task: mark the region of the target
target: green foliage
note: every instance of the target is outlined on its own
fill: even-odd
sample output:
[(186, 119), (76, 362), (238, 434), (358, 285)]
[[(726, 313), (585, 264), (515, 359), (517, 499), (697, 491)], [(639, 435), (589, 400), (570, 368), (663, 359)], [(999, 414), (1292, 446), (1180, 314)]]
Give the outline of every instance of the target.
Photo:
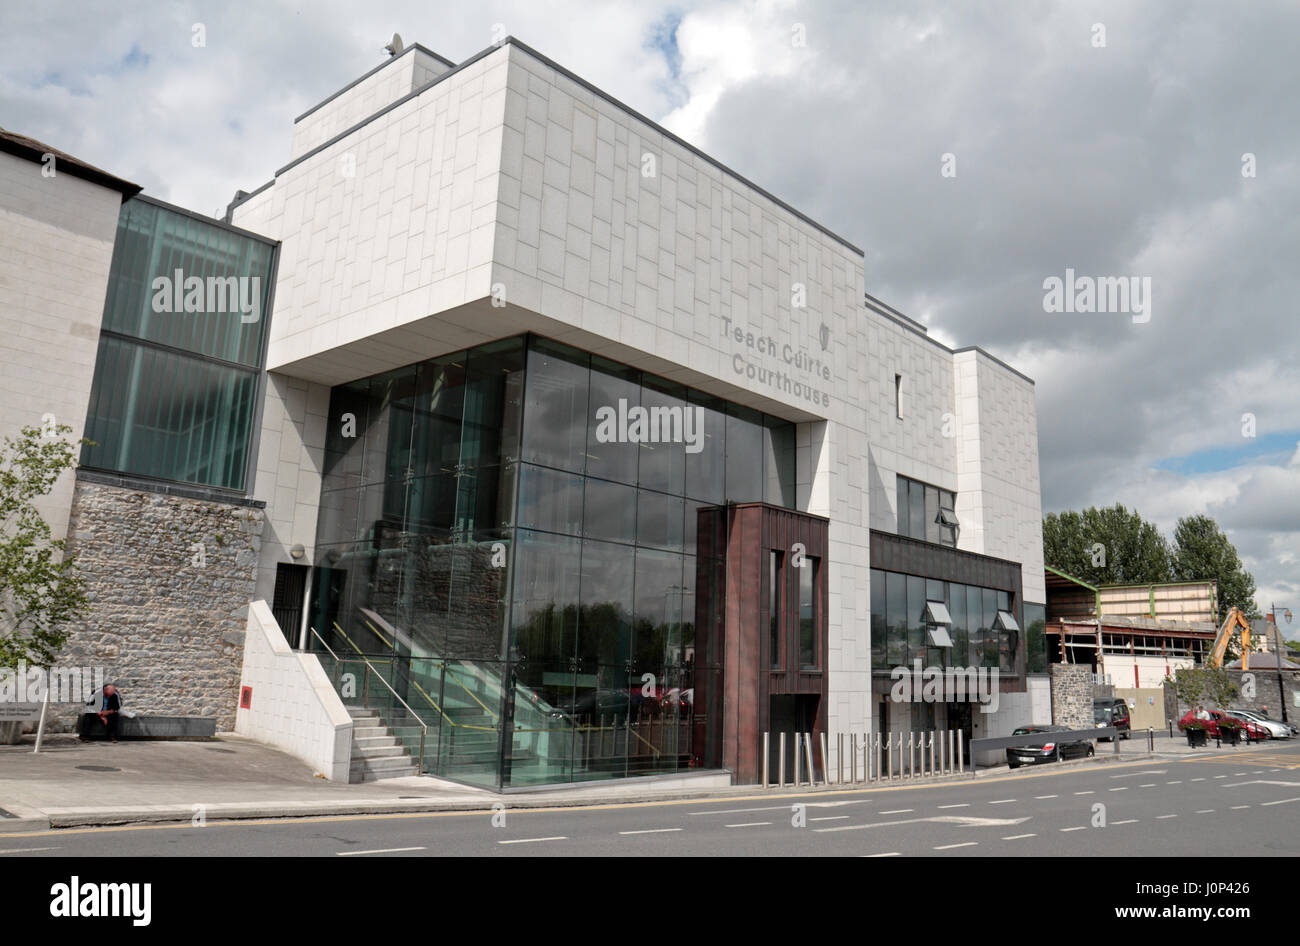
[(1175, 671), (1173, 680), (1176, 694), (1179, 700), (1193, 709), (1199, 705), (1209, 704), (1214, 708), (1222, 709), (1237, 698), (1240, 691), (1224, 668), (1197, 666), (1199, 667), (1180, 668)]
[(1254, 601), (1256, 587), (1253, 578), (1244, 568), (1235, 548), (1210, 516), (1200, 515), (1180, 519), (1175, 529), (1173, 565), (1175, 580), (1213, 580), (1217, 581), (1219, 621), (1223, 621), (1231, 607), (1238, 607), (1250, 618), (1260, 617)]
[(73, 557), (65, 554), (65, 541), (55, 538), (34, 504), (36, 499), (49, 493), (60, 475), (76, 466), (76, 444), (61, 438), (72, 430), (64, 424), (44, 430), (34, 426), (23, 427), (19, 438), (5, 437), (0, 453), (0, 667), (16, 667), (20, 660), (34, 666), (50, 666), (66, 639), (65, 623), (85, 614), (90, 606)]
[(1171, 580), (1172, 569), (1169, 545), (1156, 527), (1145, 521), (1137, 512), (1118, 505), (1102, 509), (1091, 507), (1081, 512), (1048, 513), (1043, 523), (1045, 561), (1053, 567), (1090, 584), (1115, 584), (1161, 582)]
[(1230, 607), (1237, 606), (1250, 618), (1260, 617), (1254, 601), (1256, 590), (1253, 578), (1244, 568), (1235, 548), (1210, 516), (1200, 515), (1179, 519), (1171, 543), (1164, 538), (1156, 526), (1120, 505), (1102, 509), (1091, 507), (1081, 512), (1049, 513), (1043, 520), (1044, 561), (1053, 567), (1090, 584), (1126, 584), (1213, 580), (1217, 582), (1219, 622), (1224, 621)]

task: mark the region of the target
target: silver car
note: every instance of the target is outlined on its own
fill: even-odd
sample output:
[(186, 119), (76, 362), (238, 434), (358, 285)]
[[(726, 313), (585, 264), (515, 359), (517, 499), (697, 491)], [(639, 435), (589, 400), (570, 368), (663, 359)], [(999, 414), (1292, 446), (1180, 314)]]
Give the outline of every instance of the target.
[(1234, 715), (1244, 718), (1256, 723), (1268, 730), (1272, 738), (1290, 738), (1294, 733), (1294, 727), (1286, 723), (1271, 719), (1257, 712), (1249, 710), (1234, 709), (1229, 711)]

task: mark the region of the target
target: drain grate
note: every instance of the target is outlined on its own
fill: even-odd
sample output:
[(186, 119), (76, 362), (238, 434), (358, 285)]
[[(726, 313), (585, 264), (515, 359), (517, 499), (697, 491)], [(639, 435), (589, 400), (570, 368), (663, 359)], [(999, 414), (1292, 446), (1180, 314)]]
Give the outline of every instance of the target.
[(99, 772), (121, 772), (120, 768), (110, 766), (88, 765), (81, 765), (76, 767), (79, 770)]

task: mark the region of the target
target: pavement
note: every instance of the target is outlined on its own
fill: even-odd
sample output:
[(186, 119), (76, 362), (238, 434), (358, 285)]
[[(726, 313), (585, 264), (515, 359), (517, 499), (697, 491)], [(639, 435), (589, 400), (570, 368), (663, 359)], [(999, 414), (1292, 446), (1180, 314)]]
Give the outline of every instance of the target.
[[(685, 773), (502, 794), (428, 776), (415, 776), (356, 784), (333, 783), (316, 776), (308, 765), (270, 746), (233, 734), (222, 734), (211, 740), (188, 742), (137, 741), (79, 743), (73, 735), (47, 736), (39, 754), (33, 753), (33, 741), (0, 748), (0, 834), (112, 825), (398, 813), (484, 811), (501, 802), (511, 808), (556, 808), (750, 796), (765, 792), (760, 786), (725, 786), (718, 773)], [(1220, 756), (1227, 758), (1264, 748), (1242, 746), (1189, 750), (1184, 739), (1158, 734), (1151, 752), (1144, 733), (1121, 743), (1121, 756), (1116, 760), (1109, 743), (1099, 743), (1096, 758), (1057, 764), (1049, 768), (1094, 767), (1146, 759), (1175, 759)], [(962, 774), (908, 781), (935, 785), (1009, 775), (1005, 764)], [(799, 789), (805, 793), (851, 791), (855, 786), (821, 785)], [(1019, 772), (1036, 772), (1050, 766), (1036, 766)]]

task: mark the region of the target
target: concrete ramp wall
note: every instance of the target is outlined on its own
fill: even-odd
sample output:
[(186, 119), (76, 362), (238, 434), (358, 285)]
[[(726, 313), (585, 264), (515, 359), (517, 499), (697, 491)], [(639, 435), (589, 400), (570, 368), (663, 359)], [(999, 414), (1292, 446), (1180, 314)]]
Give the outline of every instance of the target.
[[(264, 599), (249, 604), (241, 684), (241, 705), (236, 714), (235, 732), (277, 747), (302, 760), (331, 781), (348, 782), (351, 752), (352, 720), (315, 655), (292, 651)], [(242, 707), (244, 687), (251, 688), (249, 708)]]

